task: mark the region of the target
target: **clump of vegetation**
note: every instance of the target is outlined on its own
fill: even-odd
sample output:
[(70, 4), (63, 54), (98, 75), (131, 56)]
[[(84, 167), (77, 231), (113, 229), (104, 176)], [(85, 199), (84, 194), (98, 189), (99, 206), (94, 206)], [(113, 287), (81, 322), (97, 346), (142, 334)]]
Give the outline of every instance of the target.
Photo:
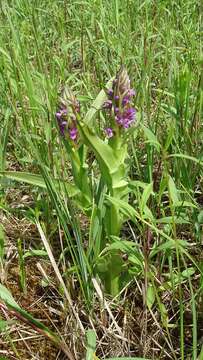
[[(200, 6), (196, 1), (188, 0), (183, 3), (172, 1), (143, 2), (114, 0), (109, 3), (102, 1), (59, 2), (52, 0), (29, 2), (15, 0), (12, 4), (8, 1), (1, 2), (0, 69), (1, 80), (0, 141), (0, 319), (0, 354), (7, 359), (27, 358), (32, 359), (115, 359), (119, 358), (146, 359), (203, 359), (201, 320), (202, 286), (202, 257), (203, 215), (202, 204), (203, 164), (202, 81), (200, 43)], [(39, 350), (39, 340), (44, 341)]]

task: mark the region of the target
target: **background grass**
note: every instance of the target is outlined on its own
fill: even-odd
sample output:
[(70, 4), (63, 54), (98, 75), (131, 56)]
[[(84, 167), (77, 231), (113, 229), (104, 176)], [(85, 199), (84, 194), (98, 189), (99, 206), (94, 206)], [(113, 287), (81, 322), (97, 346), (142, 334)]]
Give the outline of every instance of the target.
[[(21, 232), (25, 252), (31, 248), (38, 251), (46, 248), (46, 242), (50, 245), (72, 299), (83, 308), (83, 327), (94, 326), (97, 332), (98, 356), (115, 355), (135, 355), (158, 359), (197, 359), (202, 345), (201, 307), (202, 301), (202, 229), (203, 217), (202, 176), (203, 154), (202, 94), (201, 5), (199, 1), (175, 1), (171, 0), (155, 1), (122, 0), (62, 1), (49, 0), (35, 1), (16, 0), (0, 2), (0, 72), (1, 86), (0, 109), (0, 170), (19, 170), (42, 174), (49, 192), (27, 185), (20, 185), (2, 177), (0, 188), (1, 194), (2, 224), (6, 231), (5, 215), (11, 214), (20, 220), (25, 219), (31, 222), (41, 221), (45, 242), (36, 245), (31, 238), (28, 243)], [(88, 278), (88, 274), (92, 272), (91, 258), (87, 243), (90, 229), (84, 217), (78, 221), (78, 213), (55, 186), (51, 179), (58, 176), (70, 180), (70, 172), (66, 152), (59, 141), (55, 120), (55, 114), (58, 104), (58, 95), (67, 83), (79, 97), (83, 111), (87, 109), (100, 90), (117, 71), (122, 63), (127, 67), (136, 93), (135, 104), (139, 113), (139, 122), (135, 132), (129, 142), (129, 163), (131, 179), (145, 183), (153, 183), (153, 193), (147, 203), (153, 217), (147, 223), (143, 221), (143, 187), (133, 186), (130, 205), (139, 210), (140, 218), (134, 224), (131, 220), (123, 230), (123, 237), (138, 244), (143, 270), (136, 276), (130, 275), (131, 282), (119, 299), (109, 305), (122, 332), (122, 336), (129, 339), (129, 345), (123, 339), (122, 346), (118, 346), (117, 329), (107, 310), (107, 320), (103, 319), (96, 299), (98, 295)], [(75, 356), (81, 358), (77, 351), (81, 351), (75, 334), (74, 339), (67, 336), (65, 341), (76, 344)], [(140, 329), (136, 329), (137, 310), (141, 315)], [(17, 194), (17, 206), (13, 206), (12, 193)], [(22, 199), (25, 193), (31, 199), (28, 204)], [(6, 268), (6, 259), (2, 257), (2, 269)], [(146, 299), (152, 299), (152, 306), (146, 306)], [(67, 315), (67, 309), (62, 307), (62, 312)], [(96, 125), (103, 120), (95, 118)], [(61, 225), (65, 234), (61, 236)], [(126, 331), (126, 320), (130, 327)]]

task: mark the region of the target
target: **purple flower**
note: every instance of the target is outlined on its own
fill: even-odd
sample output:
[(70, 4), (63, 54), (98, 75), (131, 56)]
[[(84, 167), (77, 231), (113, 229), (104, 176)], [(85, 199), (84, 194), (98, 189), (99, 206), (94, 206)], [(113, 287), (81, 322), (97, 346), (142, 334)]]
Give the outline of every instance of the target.
[(66, 129), (67, 123), (66, 121), (58, 121), (58, 123), (61, 135), (64, 136), (65, 130)]
[(130, 124), (131, 125), (135, 118), (136, 110), (133, 108), (128, 108), (123, 111), (123, 112), (118, 114), (115, 119), (118, 125), (123, 127), (124, 128), (129, 128)]
[(130, 122), (134, 121), (135, 116), (136, 112), (135, 108), (127, 108), (124, 112), (124, 116), (126, 119), (127, 117)]
[(60, 132), (63, 137), (64, 135), (67, 124), (67, 117), (66, 119), (68, 111), (67, 110), (65, 107), (62, 107), (55, 115), (57, 120)]
[(108, 89), (107, 92), (108, 97), (111, 99), (113, 96), (113, 89)]
[(75, 100), (74, 107), (74, 109), (76, 113), (80, 113), (80, 102), (77, 100)]
[(128, 96), (130, 97), (134, 97), (136, 93), (134, 89), (130, 89), (129, 91), (128, 89)]
[(130, 102), (130, 98), (127, 94), (127, 96), (123, 96), (125, 97), (122, 99), (122, 105), (125, 106)]
[(60, 111), (56, 113), (56, 116), (57, 120), (58, 120), (66, 116), (68, 112), (66, 108), (62, 108), (61, 110), (60, 108)]
[(122, 126), (123, 124), (123, 118), (122, 114), (119, 114), (115, 117), (117, 124)]
[(76, 97), (75, 96), (69, 88), (65, 87), (63, 91), (62, 95), (60, 98), (60, 105), (59, 109), (56, 113), (56, 117), (61, 135), (74, 141), (76, 141), (78, 136), (77, 123), (80, 111), (80, 104)]
[[(132, 99), (135, 95), (135, 90), (131, 88), (130, 80), (127, 72), (125, 68), (121, 66), (121, 68), (117, 74), (115, 79), (114, 79), (112, 88), (107, 91), (108, 100), (104, 103), (103, 108), (113, 110), (110, 115), (115, 119), (115, 123), (120, 127), (127, 129), (132, 124), (135, 119), (136, 111), (132, 106)], [(107, 130), (111, 128), (107, 128), (105, 131), (108, 137)], [(112, 135), (112, 132), (108, 133)]]
[(103, 107), (105, 109), (111, 109), (112, 107), (112, 101), (110, 100), (108, 100), (104, 102)]
[(69, 135), (71, 140), (75, 141), (77, 139), (78, 131), (76, 127), (72, 127), (74, 128), (69, 129)]
[(113, 137), (113, 132), (112, 128), (106, 128), (105, 131), (106, 136), (109, 138)]

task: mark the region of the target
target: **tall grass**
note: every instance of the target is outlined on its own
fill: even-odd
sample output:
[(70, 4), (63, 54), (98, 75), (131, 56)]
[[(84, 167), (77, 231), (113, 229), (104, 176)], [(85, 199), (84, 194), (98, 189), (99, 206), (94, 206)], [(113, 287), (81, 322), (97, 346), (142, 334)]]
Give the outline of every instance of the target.
[[(201, 336), (197, 333), (200, 326), (198, 321), (202, 284), (196, 281), (202, 274), (202, 261), (199, 255), (202, 239), (202, 178), (203, 156), (202, 96), (201, 11), (201, 4), (194, 0), (181, 1), (169, 0), (165, 1), (113, 0), (109, 2), (103, 0), (85, 1), (34, 1), (16, 0), (1, 2), (0, 62), (1, 96), (0, 154), (1, 188), (5, 190), (5, 178), (25, 181), (38, 188), (32, 216), (33, 222), (40, 223), (55, 257), (53, 239), (63, 230), (59, 263), (64, 259), (63, 275), (71, 283), (73, 278), (78, 280), (74, 290), (90, 311), (94, 293), (93, 278), (104, 258), (115, 248), (119, 251), (122, 259), (127, 257), (122, 266), (125, 273), (124, 284), (131, 295), (136, 282), (141, 285), (146, 320), (143, 331), (146, 340), (148, 335), (147, 324), (148, 317), (155, 318), (162, 335), (161, 347), (167, 351), (172, 359), (196, 359), (201, 350)], [(121, 232), (120, 238), (112, 238), (103, 250), (101, 245), (104, 236), (101, 225), (103, 210), (115, 200), (105, 198), (105, 186), (97, 181), (99, 169), (91, 153), (88, 160), (88, 173), (93, 193), (90, 216), (85, 226), (78, 220), (82, 210), (77, 208), (70, 194), (70, 188), (73, 184), (69, 156), (59, 136), (55, 119), (59, 95), (66, 84), (77, 94), (84, 112), (88, 110), (99, 92), (115, 74), (123, 62), (128, 69), (136, 92), (135, 104), (139, 113), (135, 131), (129, 137), (129, 157), (127, 161), (130, 173), (130, 204), (118, 200), (116, 205), (128, 220)], [(11, 159), (22, 171), (41, 175), (40, 179), (29, 175), (4, 172), (11, 170)], [(96, 113), (93, 119), (96, 128), (102, 127), (104, 119), (102, 114)], [(190, 324), (186, 322), (186, 312), (192, 313)], [(167, 357), (163, 350), (159, 350), (159, 358)], [(189, 326), (192, 335), (187, 338), (186, 331)], [(179, 338), (179, 350), (175, 342), (174, 337)], [(4, 204), (4, 191), (2, 191), (2, 201)], [(30, 208), (25, 215), (30, 217)], [(117, 303), (122, 301), (122, 292)], [(140, 355), (146, 356), (145, 350)]]

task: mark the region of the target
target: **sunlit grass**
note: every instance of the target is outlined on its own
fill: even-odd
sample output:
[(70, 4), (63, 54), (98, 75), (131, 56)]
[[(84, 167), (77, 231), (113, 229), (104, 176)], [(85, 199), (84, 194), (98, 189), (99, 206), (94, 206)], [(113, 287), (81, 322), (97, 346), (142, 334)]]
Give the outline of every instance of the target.
[[(0, 126), (0, 207), (3, 214), (15, 212), (7, 199), (7, 193), (14, 185), (23, 188), (23, 180), (30, 184), (30, 194), (35, 198), (32, 206), (17, 209), (16, 216), (27, 218), (42, 230), (44, 238), (50, 246), (49, 259), (54, 268), (52, 255), (58, 263), (64, 283), (60, 283), (60, 276), (56, 275), (60, 285), (71, 289), (70, 296), (78, 298), (78, 308), (82, 302), (86, 313), (91, 312), (91, 322), (81, 325), (86, 329), (96, 323), (97, 306), (95, 299), (103, 285), (97, 277), (99, 290), (94, 287), (94, 278), (98, 275), (97, 268), (114, 247), (119, 249), (126, 273), (121, 293), (107, 309), (116, 317), (115, 307), (121, 306), (126, 313), (136, 314), (136, 309), (143, 301), (142, 332), (127, 348), (126, 342), (118, 355), (165, 359), (201, 359), (201, 331), (202, 261), (201, 254), (203, 217), (202, 212), (203, 156), (202, 91), (201, 16), (201, 4), (196, 1), (149, 1), (113, 0), (108, 2), (103, 0), (85, 1), (33, 1), (1, 1), (0, 62), (1, 95)], [(129, 155), (127, 161), (131, 191), (128, 205), (118, 199), (116, 205), (128, 220), (124, 225), (119, 238), (112, 238), (100, 252), (104, 234), (100, 223), (103, 210), (114, 200), (105, 198), (105, 188), (98, 181), (99, 168), (91, 152), (88, 158), (88, 171), (93, 197), (90, 211), (82, 215), (81, 207), (77, 208), (66, 185), (73, 184), (69, 155), (60, 138), (56, 124), (55, 116), (59, 103), (59, 97), (65, 85), (69, 86), (80, 100), (83, 113), (87, 111), (100, 91), (119, 69), (122, 63), (126, 66), (136, 92), (135, 103), (138, 113), (136, 128), (128, 140)], [(97, 113), (93, 120), (93, 129), (103, 128), (104, 115)], [(41, 175), (38, 179), (2, 172), (16, 170)], [(26, 280), (22, 264), (23, 248), (20, 244), (21, 281), (26, 288)], [(98, 356), (109, 357), (109, 350), (101, 350), (99, 334), (97, 338), (100, 350)], [(160, 334), (156, 342), (151, 339), (150, 334)], [(1, 255), (0, 265), (4, 269), (6, 260)], [(126, 329), (120, 325), (124, 339)], [(55, 241), (59, 250), (55, 255)], [(116, 334), (120, 335), (117, 328), (113, 327)], [(46, 247), (42, 240), (41, 250)], [(150, 345), (146, 345), (150, 338)]]

